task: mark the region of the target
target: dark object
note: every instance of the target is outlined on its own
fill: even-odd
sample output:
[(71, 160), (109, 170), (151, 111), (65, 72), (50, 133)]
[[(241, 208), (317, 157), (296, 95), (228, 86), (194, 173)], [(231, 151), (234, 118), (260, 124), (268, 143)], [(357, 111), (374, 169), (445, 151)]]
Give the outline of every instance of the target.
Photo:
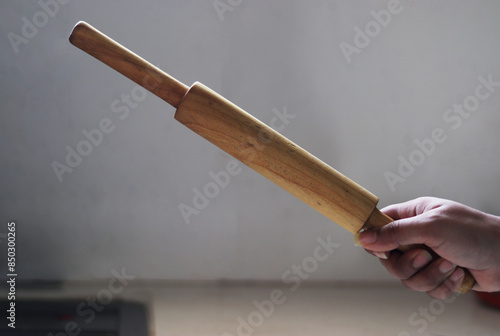
[(481, 302), (491, 307), (493, 307), (497, 309), (500, 309), (500, 292), (494, 292), (490, 293), (486, 292), (476, 292), (476, 296), (478, 297)]
[(7, 310), (10, 305), (10, 301), (0, 301), (0, 308), (3, 312), (0, 327), (0, 336), (65, 336), (69, 335), (88, 336), (149, 336), (148, 328), (147, 311), (145, 306), (137, 303), (120, 301), (112, 302), (106, 305), (100, 305), (95, 302), (89, 304), (86, 298), (81, 300), (48, 301), (36, 300), (15, 300), (15, 328), (9, 327), (9, 314)]

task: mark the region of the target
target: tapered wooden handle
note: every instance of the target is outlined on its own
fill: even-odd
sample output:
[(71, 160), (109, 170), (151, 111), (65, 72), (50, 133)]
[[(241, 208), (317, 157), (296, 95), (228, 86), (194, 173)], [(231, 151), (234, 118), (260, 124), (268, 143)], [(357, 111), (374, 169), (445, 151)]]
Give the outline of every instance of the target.
[(188, 86), (180, 82), (160, 69), (113, 40), (87, 23), (82, 21), (77, 23), (72, 32), (69, 39), (71, 43), (99, 60), (153, 93), (167, 102), (171, 105), (177, 108), (180, 104), (182, 99), (188, 90)]
[[(378, 228), (386, 225), (394, 221), (394, 220), (376, 208), (371, 215), (363, 228), (364, 229), (369, 229)], [(476, 282), (473, 276), (467, 268), (463, 268), (464, 272), (464, 277), (461, 285), (457, 290), (458, 293), (464, 294), (470, 291), (474, 286)], [(402, 246), (397, 249), (404, 252), (417, 247), (415, 246)], [(434, 251), (433, 251), (423, 246), (421, 247), (428, 250), (433, 255), (437, 257)]]

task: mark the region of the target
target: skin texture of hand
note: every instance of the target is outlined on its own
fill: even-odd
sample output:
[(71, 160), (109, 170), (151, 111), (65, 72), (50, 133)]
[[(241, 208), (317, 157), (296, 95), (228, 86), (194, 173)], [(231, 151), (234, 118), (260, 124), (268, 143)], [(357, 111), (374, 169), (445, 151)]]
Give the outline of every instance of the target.
[[(426, 292), (431, 297), (442, 299), (451, 296), (460, 285), (464, 274), (462, 268), (468, 268), (477, 282), (473, 290), (482, 291), (500, 291), (500, 217), (491, 215), (452, 201), (428, 197), (424, 197), (387, 207), (381, 210), (396, 221), (378, 229), (365, 231), (359, 234), (359, 241), (367, 251), (380, 257), (381, 262), (393, 276), (400, 279), (405, 286), (413, 290)], [(416, 245), (406, 252), (392, 251), (399, 246)], [(384, 252), (388, 259), (384, 260)]]

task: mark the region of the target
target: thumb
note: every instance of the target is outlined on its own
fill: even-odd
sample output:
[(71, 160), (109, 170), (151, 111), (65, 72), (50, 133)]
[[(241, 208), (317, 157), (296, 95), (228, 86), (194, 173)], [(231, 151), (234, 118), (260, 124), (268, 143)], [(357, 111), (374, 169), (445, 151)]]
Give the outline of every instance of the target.
[(366, 249), (373, 251), (388, 251), (396, 249), (403, 246), (422, 244), (430, 247), (437, 246), (439, 243), (434, 231), (433, 227), (426, 218), (424, 214), (413, 217), (400, 219), (390, 223), (380, 228), (367, 230), (360, 233), (358, 238), (361, 245)]

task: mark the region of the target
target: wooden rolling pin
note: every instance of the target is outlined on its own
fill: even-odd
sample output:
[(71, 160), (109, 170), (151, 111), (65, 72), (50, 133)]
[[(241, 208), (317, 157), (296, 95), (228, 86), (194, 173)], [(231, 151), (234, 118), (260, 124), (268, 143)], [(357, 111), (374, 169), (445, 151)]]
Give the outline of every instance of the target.
[[(377, 228), (394, 221), (376, 208), (379, 199), (374, 195), (238, 107), (220, 95), (198, 82), (189, 87), (180, 82), (84, 22), (79, 22), (74, 28), (70, 37), (71, 43), (147, 89), (177, 109), (175, 119), (242, 162), (303, 201), (355, 235), (363, 229)], [(474, 286), (475, 280), (467, 269), (459, 293), (466, 293)]]

